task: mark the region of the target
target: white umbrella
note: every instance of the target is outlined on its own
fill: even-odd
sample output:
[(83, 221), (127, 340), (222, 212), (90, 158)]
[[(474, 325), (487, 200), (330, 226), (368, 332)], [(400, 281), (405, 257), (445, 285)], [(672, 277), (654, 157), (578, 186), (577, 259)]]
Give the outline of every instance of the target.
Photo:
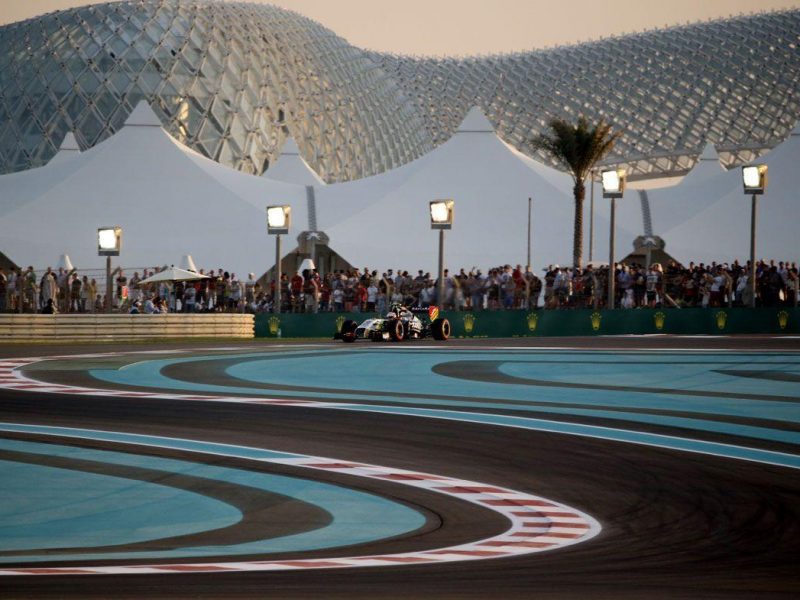
[(143, 284), (170, 281), (188, 281), (208, 278), (207, 276), (174, 267), (170, 267), (145, 279), (139, 283)]

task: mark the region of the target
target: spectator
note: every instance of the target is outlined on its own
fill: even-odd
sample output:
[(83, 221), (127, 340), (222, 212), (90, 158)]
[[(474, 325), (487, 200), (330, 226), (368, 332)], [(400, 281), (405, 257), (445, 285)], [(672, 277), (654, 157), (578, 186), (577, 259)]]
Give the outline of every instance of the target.
[[(40, 282), (40, 305), (44, 307), (49, 306), (55, 308), (55, 303), (58, 298), (58, 292), (59, 290), (55, 274), (52, 271), (50, 267), (47, 267), (46, 272), (44, 273)], [(47, 314), (54, 314), (53, 311)]]
[(8, 302), (7, 295), (9, 290), (8, 283), (8, 279), (3, 268), (0, 266), (0, 312), (5, 312), (8, 306)]
[(81, 305), (82, 281), (74, 271), (71, 275), (70, 292), (70, 301), (69, 312), (83, 312)]
[(191, 283), (187, 284), (183, 293), (183, 299), (182, 312), (192, 313), (196, 311), (196, 307), (197, 289)]

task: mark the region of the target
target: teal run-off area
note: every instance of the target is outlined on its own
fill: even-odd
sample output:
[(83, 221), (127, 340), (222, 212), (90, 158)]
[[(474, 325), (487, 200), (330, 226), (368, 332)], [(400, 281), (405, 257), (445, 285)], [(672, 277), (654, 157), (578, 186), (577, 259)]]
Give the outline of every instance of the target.
[[(800, 456), (796, 452), (759, 449), (742, 441), (775, 443), (787, 448), (800, 448), (800, 355), (789, 353), (662, 351), (632, 353), (603, 351), (491, 350), (427, 349), (366, 344), (322, 350), (294, 350), (236, 355), (145, 360), (119, 369), (94, 369), (91, 376), (113, 384), (192, 392), (207, 392), (241, 396), (293, 398), (331, 402), (325, 408), (378, 412), (465, 421), (594, 437), (743, 459), (800, 468)], [(199, 361), (203, 366), (193, 372), (214, 370), (214, 384), (174, 375), (176, 368), (190, 369)], [(657, 426), (680, 430), (681, 437), (652, 433), (641, 426)], [(558, 422), (557, 415), (586, 418), (587, 423)], [(731, 444), (708, 440), (709, 434), (732, 436)], [(616, 423), (614, 427), (590, 424), (595, 419)]]
[[(32, 563), (57, 560), (154, 559), (263, 554), (308, 551), (358, 544), (406, 534), (425, 525), (425, 516), (410, 507), (372, 494), (312, 480), (222, 467), (202, 463), (63, 445), (0, 438), (0, 482), (0, 563)], [(168, 485), (170, 475), (185, 475), (208, 483), (221, 482), (248, 490), (259, 490), (282, 496), (284, 502), (301, 501), (322, 510), (328, 517), (326, 523), (299, 533), (241, 543), (199, 546), (188, 545), (162, 550), (116, 551), (114, 547), (231, 527), (244, 517), (238, 508), (204, 494)], [(20, 454), (80, 461), (145, 469), (161, 474), (150, 481), (92, 473), (78, 469), (58, 468), (12, 459)], [(165, 446), (169, 442), (162, 438), (0, 423), (0, 432), (74, 435), (86, 439)], [(170, 447), (181, 450), (215, 452), (237, 456), (237, 449), (208, 443), (172, 441)], [(240, 457), (270, 459), (296, 456), (250, 449)], [(70, 549), (52, 555), (53, 549)]]

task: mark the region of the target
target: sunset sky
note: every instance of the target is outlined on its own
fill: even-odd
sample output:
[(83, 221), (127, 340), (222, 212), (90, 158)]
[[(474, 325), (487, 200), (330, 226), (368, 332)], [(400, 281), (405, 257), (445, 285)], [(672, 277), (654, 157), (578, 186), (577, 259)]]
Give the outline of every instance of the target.
[[(405, 54), (440, 55), (467, 55), (526, 50), (589, 40), (607, 36), (763, 10), (800, 8), (800, 0), (672, 0), (667, 2), (650, 0), (572, 0), (565, 2), (537, 0), (350, 0), (249, 0), (277, 5), (294, 10), (321, 23), (359, 47)], [(89, 0), (0, 0), (0, 24), (29, 18), (46, 12), (98, 2)]]

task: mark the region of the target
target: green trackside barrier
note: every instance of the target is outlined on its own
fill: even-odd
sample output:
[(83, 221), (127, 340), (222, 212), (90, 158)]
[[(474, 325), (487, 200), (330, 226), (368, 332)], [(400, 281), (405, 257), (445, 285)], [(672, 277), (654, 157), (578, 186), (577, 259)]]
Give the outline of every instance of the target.
[[(521, 310), (462, 312), (447, 311), (442, 314), (451, 321), (452, 337), (456, 338), (613, 335), (634, 334), (708, 334), (712, 335), (800, 333), (800, 308), (688, 308), (684, 309), (629, 309), (592, 311), (588, 309), (570, 310)], [(373, 315), (365, 313), (320, 313), (316, 314), (258, 314), (255, 319), (255, 337), (332, 338), (347, 318), (359, 322)]]

